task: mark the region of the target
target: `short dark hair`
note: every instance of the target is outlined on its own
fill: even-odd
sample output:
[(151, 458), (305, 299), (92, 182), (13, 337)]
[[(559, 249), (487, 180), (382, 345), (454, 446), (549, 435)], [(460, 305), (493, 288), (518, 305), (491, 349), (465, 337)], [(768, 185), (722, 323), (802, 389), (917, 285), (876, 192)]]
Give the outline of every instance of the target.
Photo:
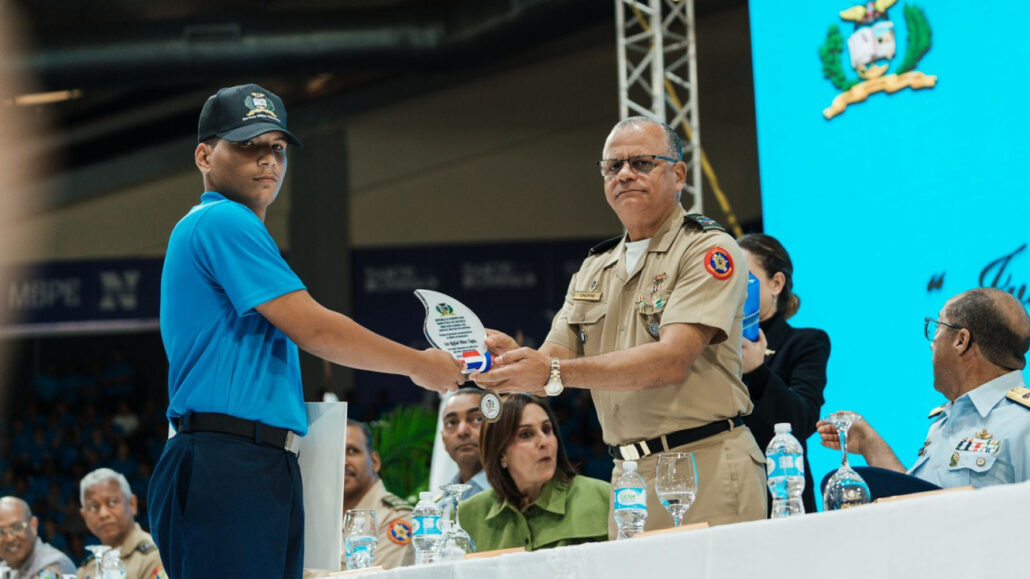
[(348, 426), (354, 426), (361, 429), (366, 439), (365, 445), (367, 453), (370, 457), (374, 450), (372, 432), (370, 428), (366, 423), (348, 418)]
[[(948, 306), (946, 313), (952, 323), (968, 330), (972, 335), (985, 359), (996, 366), (1011, 370), (1023, 369), (1026, 365), (1025, 355), (1030, 347), (1030, 321), (1024, 308), (1009, 293), (993, 288), (979, 288), (962, 293)], [(1002, 301), (1013, 301), (1008, 308)]]
[(544, 399), (528, 394), (512, 394), (504, 398), (501, 415), (495, 423), (486, 422), (481, 426), (480, 439), (481, 461), (489, 483), (498, 492), (498, 502), (502, 503), (506, 500), (515, 505), (520, 505), (525, 496), (517, 487), (508, 470), (501, 467), (501, 457), (516, 436), (524, 408), (530, 404), (535, 404), (543, 409), (551, 423), (556, 440), (556, 467), (554, 479), (567, 484), (576, 474), (576, 470), (567, 457), (554, 413)]
[(785, 281), (783, 289), (777, 297), (777, 311), (784, 319), (788, 319), (795, 315), (800, 307), (801, 300), (793, 291), (793, 264), (788, 252), (778, 240), (771, 236), (760, 233), (752, 233), (743, 236), (738, 241), (739, 246), (756, 257), (760, 265), (771, 278), (777, 273), (782, 273)]

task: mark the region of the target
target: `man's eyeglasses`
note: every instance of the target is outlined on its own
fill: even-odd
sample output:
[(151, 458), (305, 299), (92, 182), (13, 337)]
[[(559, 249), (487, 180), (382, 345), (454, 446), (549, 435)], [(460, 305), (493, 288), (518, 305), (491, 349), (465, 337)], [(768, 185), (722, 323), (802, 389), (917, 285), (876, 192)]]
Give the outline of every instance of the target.
[(965, 329), (960, 326), (926, 317), (924, 319), (924, 335), (926, 339), (932, 342), (935, 337), (938, 330), (938, 325), (943, 325), (958, 330)]
[(30, 524), (27, 522), (24, 521), (15, 523), (7, 527), (0, 527), (0, 537), (8, 537), (10, 536), (21, 535)]
[(658, 155), (639, 155), (625, 159), (605, 159), (597, 162), (601, 173), (604, 178), (613, 178), (617, 176), (622, 169), (624, 164), (628, 163), (631, 170), (637, 174), (647, 174), (651, 172), (657, 164), (656, 160), (663, 160), (675, 163), (681, 160), (670, 157)]

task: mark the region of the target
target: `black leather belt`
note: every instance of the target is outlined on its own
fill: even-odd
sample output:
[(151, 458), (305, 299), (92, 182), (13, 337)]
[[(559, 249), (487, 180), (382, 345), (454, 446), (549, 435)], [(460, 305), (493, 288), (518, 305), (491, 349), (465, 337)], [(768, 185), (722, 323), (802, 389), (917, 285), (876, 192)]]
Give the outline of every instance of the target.
[(177, 419), (172, 419), (178, 433), (205, 432), (220, 433), (234, 435), (252, 440), (257, 443), (299, 454), (300, 437), (290, 430), (271, 426), (259, 422), (217, 413), (202, 413), (190, 412)]
[(699, 427), (686, 429), (674, 432), (652, 439), (630, 443), (619, 446), (608, 446), (608, 454), (616, 459), (625, 460), (637, 460), (652, 454), (662, 452), (700, 440), (743, 425), (743, 418), (738, 416), (734, 418), (710, 423)]

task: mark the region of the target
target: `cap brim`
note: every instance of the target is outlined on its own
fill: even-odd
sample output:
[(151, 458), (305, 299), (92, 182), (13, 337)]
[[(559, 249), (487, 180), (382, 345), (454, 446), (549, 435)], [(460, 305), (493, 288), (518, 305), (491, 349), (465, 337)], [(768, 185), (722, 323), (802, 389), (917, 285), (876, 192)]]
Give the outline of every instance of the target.
[(247, 125), (243, 127), (239, 127), (216, 135), (220, 138), (228, 141), (239, 142), (247, 140), (269, 132), (280, 132), (284, 134), (288, 143), (294, 146), (302, 148), (303, 144), (296, 136), (276, 123), (264, 122), (260, 122)]

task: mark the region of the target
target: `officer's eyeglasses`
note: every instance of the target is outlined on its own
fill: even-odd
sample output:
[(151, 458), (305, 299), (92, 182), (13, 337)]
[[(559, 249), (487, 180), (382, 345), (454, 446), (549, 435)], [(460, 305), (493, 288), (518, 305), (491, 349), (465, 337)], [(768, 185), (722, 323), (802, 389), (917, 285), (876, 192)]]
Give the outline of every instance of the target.
[(0, 537), (4, 538), (23, 534), (26, 528), (28, 528), (29, 524), (30, 523), (22, 521), (22, 522), (15, 523), (7, 527), (0, 527)]
[(605, 159), (597, 162), (602, 176), (607, 179), (616, 177), (622, 169), (624, 164), (628, 163), (631, 170), (638, 175), (648, 174), (657, 166), (657, 160), (663, 160), (675, 163), (680, 161), (680, 159), (658, 155), (639, 155), (625, 159)]
[(924, 317), (924, 335), (926, 339), (932, 342), (937, 334), (939, 324), (958, 330), (965, 329), (960, 326), (946, 322), (941, 321), (927, 317)]

